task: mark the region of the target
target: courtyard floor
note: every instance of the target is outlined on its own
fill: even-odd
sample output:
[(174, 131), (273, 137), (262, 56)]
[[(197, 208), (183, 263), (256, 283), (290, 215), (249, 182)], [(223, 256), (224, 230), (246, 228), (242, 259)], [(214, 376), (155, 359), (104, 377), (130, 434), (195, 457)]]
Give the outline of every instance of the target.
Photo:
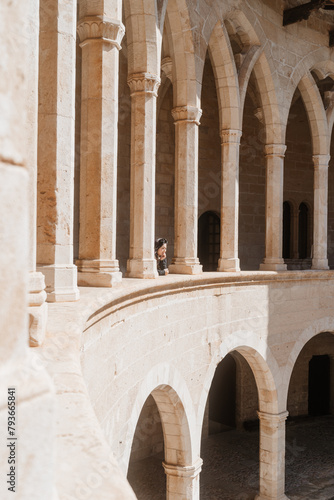
[[(286, 494), (290, 500), (334, 500), (334, 417), (326, 417), (310, 418), (303, 420), (287, 422), (286, 452)], [(257, 430), (249, 431), (241, 431), (232, 430), (218, 434), (214, 434), (203, 440), (201, 456), (203, 460), (203, 466), (200, 478), (201, 500), (253, 500), (258, 492), (258, 449), (259, 435)], [(165, 475), (161, 464), (162, 455), (152, 457), (133, 464), (130, 469), (128, 478), (139, 500), (165, 500)]]

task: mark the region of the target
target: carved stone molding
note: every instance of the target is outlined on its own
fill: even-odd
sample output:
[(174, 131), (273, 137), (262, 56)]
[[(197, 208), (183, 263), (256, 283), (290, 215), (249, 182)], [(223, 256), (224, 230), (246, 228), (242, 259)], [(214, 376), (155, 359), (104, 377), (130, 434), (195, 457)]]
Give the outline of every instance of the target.
[(326, 110), (332, 108), (333, 108), (334, 102), (334, 92), (333, 90), (329, 90), (329, 91), (324, 92), (324, 105)]
[(158, 76), (147, 73), (136, 73), (129, 76), (127, 82), (130, 88), (130, 95), (138, 93), (150, 93), (157, 97), (157, 94), (160, 83), (160, 79)]
[(169, 57), (164, 57), (166, 58), (162, 59), (161, 65), (161, 69), (169, 80), (172, 82), (172, 59)]
[(223, 144), (228, 143), (240, 143), (242, 132), (241, 130), (231, 129), (222, 129), (220, 132), (221, 139), (221, 143)]
[(264, 117), (263, 108), (257, 108), (254, 110), (254, 114), (257, 119), (258, 119), (261, 124), (264, 124), (265, 122)]
[(328, 164), (330, 159), (330, 155), (321, 154), (319, 155), (313, 155), (313, 160), (314, 168), (328, 168)]
[(280, 423), (285, 422), (288, 416), (288, 411), (284, 411), (278, 414), (270, 414), (265, 412), (259, 411), (257, 413), (260, 420), (268, 425), (275, 426)]
[(95, 40), (103, 40), (103, 41), (116, 46), (120, 51), (121, 47), (121, 42), (125, 33), (125, 27), (120, 21), (109, 19), (103, 16), (89, 16), (80, 20), (77, 27), (77, 31), (79, 38), (81, 47), (90, 41)]
[(174, 108), (171, 112), (175, 122), (185, 121), (190, 122), (196, 123), (198, 125), (200, 124), (199, 120), (200, 120), (202, 114), (202, 110), (199, 108), (192, 106), (182, 106)]
[(165, 462), (163, 462), (163, 466), (166, 474), (172, 476), (188, 478), (196, 478), (201, 471), (203, 462), (203, 460), (199, 457), (195, 464), (190, 465), (182, 466), (172, 464), (168, 464)]
[(287, 146), (283, 144), (268, 144), (266, 145), (265, 146), (265, 155), (268, 157), (279, 157), (284, 158), (286, 149)]

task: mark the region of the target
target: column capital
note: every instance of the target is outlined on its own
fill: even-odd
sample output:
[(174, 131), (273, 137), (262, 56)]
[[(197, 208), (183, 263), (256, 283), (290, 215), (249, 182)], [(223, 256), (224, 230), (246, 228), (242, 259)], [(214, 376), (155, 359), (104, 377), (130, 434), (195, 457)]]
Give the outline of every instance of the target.
[(92, 41), (101, 40), (109, 44), (114, 45), (119, 51), (121, 48), (121, 42), (125, 33), (125, 27), (120, 21), (111, 19), (104, 16), (88, 16), (83, 18), (78, 22), (77, 31), (79, 38), (81, 47)]
[(257, 413), (260, 420), (264, 422), (265, 423), (272, 424), (274, 425), (285, 421), (289, 413), (290, 412), (286, 411), (276, 414), (272, 414), (260, 411), (257, 412)]
[(313, 157), (314, 168), (322, 168), (320, 167), (328, 168), (328, 164), (330, 159), (330, 155), (322, 154), (318, 154), (320, 155), (313, 155), (312, 159)]
[(284, 144), (266, 144), (265, 147), (265, 153), (266, 157), (279, 157), (284, 158), (286, 149), (288, 147)]
[(198, 125), (200, 124), (199, 120), (200, 120), (202, 114), (202, 110), (200, 108), (193, 106), (178, 106), (180, 107), (176, 107), (171, 111), (174, 121), (177, 122), (181, 122), (183, 121), (196, 123)]
[(149, 93), (157, 97), (158, 90), (160, 83), (160, 78), (156, 75), (148, 73), (135, 73), (130, 75), (129, 76), (127, 82), (130, 88), (130, 95), (142, 93)]
[(220, 131), (221, 143), (221, 144), (230, 143), (235, 143), (239, 144), (242, 135), (242, 131), (241, 130), (229, 129), (223, 129)]
[(163, 466), (166, 474), (172, 476), (182, 477), (189, 478), (195, 478), (201, 472), (203, 461), (200, 457), (194, 464), (185, 466), (169, 464), (163, 461)]

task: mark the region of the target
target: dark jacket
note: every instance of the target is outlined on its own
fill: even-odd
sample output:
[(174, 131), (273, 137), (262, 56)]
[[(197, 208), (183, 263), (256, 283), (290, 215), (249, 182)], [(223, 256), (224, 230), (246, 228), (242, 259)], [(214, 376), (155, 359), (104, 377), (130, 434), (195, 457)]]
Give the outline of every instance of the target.
[(165, 269), (167, 269), (167, 258), (166, 258), (162, 260), (157, 260), (157, 266), (158, 274), (161, 275), (165, 275)]

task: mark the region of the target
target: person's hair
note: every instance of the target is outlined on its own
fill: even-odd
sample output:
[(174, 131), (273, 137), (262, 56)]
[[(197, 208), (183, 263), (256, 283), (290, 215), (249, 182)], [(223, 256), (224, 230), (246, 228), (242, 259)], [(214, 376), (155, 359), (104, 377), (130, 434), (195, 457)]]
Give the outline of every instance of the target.
[(155, 252), (157, 252), (164, 244), (168, 244), (168, 243), (167, 239), (163, 238), (159, 238), (155, 240)]

